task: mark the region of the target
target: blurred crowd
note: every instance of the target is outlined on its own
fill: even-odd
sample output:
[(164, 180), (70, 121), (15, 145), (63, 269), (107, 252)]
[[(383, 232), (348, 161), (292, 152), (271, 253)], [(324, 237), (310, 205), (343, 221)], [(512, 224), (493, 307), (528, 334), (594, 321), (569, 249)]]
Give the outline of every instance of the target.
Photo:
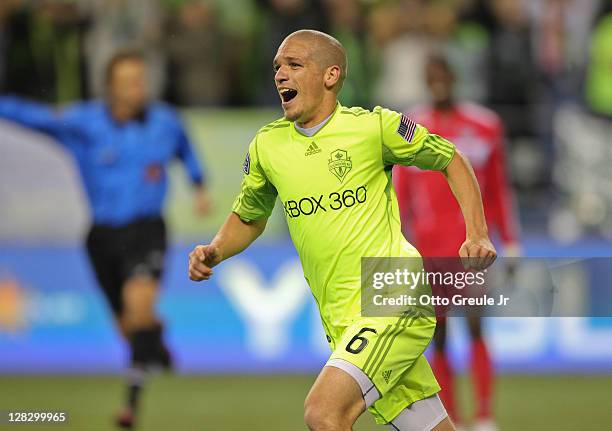
[(279, 100), (272, 86), (271, 61), (280, 42), (291, 31), (301, 28), (321, 29), (338, 37), (348, 49), (351, 69), (344, 97), (347, 104), (381, 104), (400, 109), (425, 101), (426, 91), (423, 82), (423, 65), (429, 51), (441, 51), (449, 57), (458, 71), (461, 97), (495, 106), (506, 120), (511, 136), (534, 133), (533, 115), (523, 107), (548, 98), (585, 98), (594, 111), (612, 115), (612, 97), (606, 83), (606, 39), (610, 24), (612, 3), (604, 0), (277, 0), (87, 0), (3, 0), (0, 4), (0, 81), (3, 89), (22, 93), (51, 102), (60, 102), (101, 95), (101, 79), (107, 59), (116, 51), (127, 46), (144, 50), (150, 60), (152, 93), (183, 106), (274, 105)]
[[(340, 98), (344, 104), (368, 107), (379, 105), (405, 110), (428, 101), (423, 75), (425, 62), (432, 52), (448, 57), (457, 74), (458, 98), (488, 105), (503, 118), (510, 144), (513, 181), (518, 188), (548, 190), (554, 183), (559, 194), (554, 201), (571, 210), (575, 220), (566, 217), (555, 229), (563, 233), (573, 221), (583, 226), (600, 225), (609, 218), (612, 233), (612, 198), (587, 205), (588, 220), (580, 220), (581, 204), (573, 195), (583, 194), (581, 186), (568, 184), (566, 171), (560, 172), (583, 147), (595, 152), (594, 160), (586, 160), (575, 175), (599, 173), (602, 155), (612, 158), (606, 146), (577, 146), (574, 137), (580, 129), (580, 140), (604, 141), (612, 111), (612, 0), (157, 0), (1, 0), (0, 5), (0, 90), (59, 104), (78, 99), (102, 96), (105, 63), (113, 53), (126, 46), (144, 51), (150, 63), (150, 93), (179, 106), (278, 106), (278, 97), (273, 84), (271, 62), (279, 44), (288, 33), (300, 28), (314, 28), (333, 34), (347, 47), (350, 73)], [(600, 134), (588, 137), (591, 128), (567, 128), (573, 119), (579, 126), (581, 114), (596, 122)], [(522, 195), (528, 204), (551, 205), (537, 193)], [(594, 219), (590, 210), (594, 204), (600, 211)], [(610, 176), (608, 168), (600, 174)]]

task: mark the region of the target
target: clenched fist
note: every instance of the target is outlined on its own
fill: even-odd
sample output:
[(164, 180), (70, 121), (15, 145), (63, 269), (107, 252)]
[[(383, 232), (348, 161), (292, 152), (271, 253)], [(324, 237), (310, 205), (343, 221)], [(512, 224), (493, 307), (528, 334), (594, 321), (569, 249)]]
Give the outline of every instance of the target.
[(483, 270), (491, 265), (497, 257), (497, 251), (487, 236), (476, 238), (469, 238), (464, 242), (459, 251), (459, 255), (463, 264), (464, 268), (468, 269)]
[(189, 278), (194, 281), (199, 281), (208, 280), (213, 274), (212, 268), (222, 260), (220, 255), (216, 247), (212, 245), (200, 245), (195, 247), (193, 251), (189, 255)]

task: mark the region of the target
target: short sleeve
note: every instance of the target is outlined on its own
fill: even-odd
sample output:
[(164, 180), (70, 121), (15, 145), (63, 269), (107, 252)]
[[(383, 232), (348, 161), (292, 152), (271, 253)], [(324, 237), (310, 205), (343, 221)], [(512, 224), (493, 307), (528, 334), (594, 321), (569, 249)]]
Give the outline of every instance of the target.
[(251, 143), (244, 162), (243, 169), (243, 179), (240, 193), (235, 200), (232, 209), (242, 220), (248, 222), (269, 217), (274, 207), (278, 193), (273, 184), (268, 180), (260, 162), (257, 145), (257, 136)]
[(416, 123), (406, 115), (387, 109), (377, 107), (380, 117), (380, 122), (383, 150), (383, 162), (387, 165), (393, 165), (397, 164), (407, 166), (413, 165), (423, 169), (440, 171), (445, 169), (453, 158), (455, 151), (455, 146), (447, 140), (435, 134), (430, 134), (426, 128)]

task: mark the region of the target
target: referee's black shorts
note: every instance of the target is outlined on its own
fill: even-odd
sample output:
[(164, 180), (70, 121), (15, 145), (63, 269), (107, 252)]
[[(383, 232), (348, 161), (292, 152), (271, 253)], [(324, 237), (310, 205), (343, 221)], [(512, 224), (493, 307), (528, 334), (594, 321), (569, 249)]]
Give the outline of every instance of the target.
[(125, 226), (115, 227), (100, 225), (93, 225), (87, 235), (86, 244), (87, 251), (97, 279), (113, 311), (118, 315), (122, 310), (122, 288), (126, 280), (135, 276), (146, 276), (159, 280), (162, 275), (167, 244), (166, 229), (165, 224), (162, 218), (148, 218), (135, 221)]

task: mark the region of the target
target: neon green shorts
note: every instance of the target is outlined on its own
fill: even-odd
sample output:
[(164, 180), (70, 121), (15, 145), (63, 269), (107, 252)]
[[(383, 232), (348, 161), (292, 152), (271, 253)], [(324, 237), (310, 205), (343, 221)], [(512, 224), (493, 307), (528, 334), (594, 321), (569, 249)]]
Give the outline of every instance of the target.
[(355, 365), (370, 379), (380, 396), (369, 408), (377, 423), (382, 424), (390, 422), (403, 410), (414, 402), (427, 398), (439, 392), (440, 388), (424, 355), (425, 350), (433, 338), (436, 322), (435, 317), (426, 317), (416, 311), (399, 318), (360, 317), (344, 330), (338, 340), (332, 340), (332, 344), (335, 348), (329, 360), (341, 359)]

